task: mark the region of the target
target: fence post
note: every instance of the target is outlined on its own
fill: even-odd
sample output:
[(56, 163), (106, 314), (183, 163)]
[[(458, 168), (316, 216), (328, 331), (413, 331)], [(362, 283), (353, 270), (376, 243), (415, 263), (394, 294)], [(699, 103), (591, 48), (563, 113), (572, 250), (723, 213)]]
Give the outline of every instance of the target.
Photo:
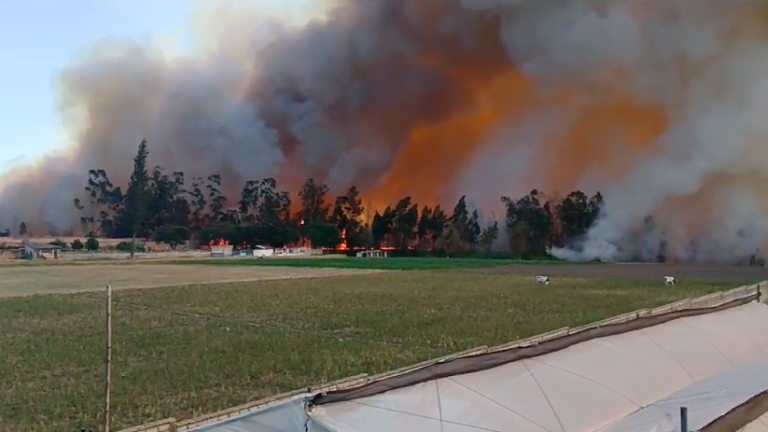
[(104, 432), (110, 432), (110, 421), (111, 389), (111, 365), (112, 343), (112, 290), (111, 285), (107, 285), (106, 294), (106, 325), (105, 348), (105, 353), (104, 364), (105, 370), (104, 387), (105, 391), (104, 410)]
[(688, 427), (688, 412), (687, 407), (681, 407), (680, 410), (680, 432), (689, 432)]

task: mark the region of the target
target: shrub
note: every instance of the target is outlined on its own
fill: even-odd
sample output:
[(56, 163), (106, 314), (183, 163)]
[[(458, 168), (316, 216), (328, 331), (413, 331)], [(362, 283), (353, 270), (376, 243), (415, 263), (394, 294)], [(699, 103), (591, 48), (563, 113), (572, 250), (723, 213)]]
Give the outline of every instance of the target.
[(84, 249), (84, 245), (79, 239), (75, 239), (71, 244), (71, 249), (76, 251), (80, 251)]
[[(130, 242), (121, 242), (116, 245), (116, 250), (117, 250), (121, 252), (131, 252), (132, 247)], [(135, 251), (138, 252), (144, 252), (146, 251), (145, 246), (137, 243)]]
[(62, 248), (66, 248), (68, 244), (59, 239), (55, 239), (55, 240), (49, 243), (52, 245), (57, 246)]
[(89, 237), (86, 241), (85, 246), (86, 250), (91, 251), (95, 251), (99, 250), (99, 243), (97, 239), (93, 237)]

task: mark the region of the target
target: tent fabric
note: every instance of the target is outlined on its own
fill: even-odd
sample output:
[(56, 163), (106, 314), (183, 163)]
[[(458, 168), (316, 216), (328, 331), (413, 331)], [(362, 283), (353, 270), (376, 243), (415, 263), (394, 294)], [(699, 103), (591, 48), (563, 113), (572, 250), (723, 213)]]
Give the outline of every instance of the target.
[(372, 396), (392, 390), (446, 377), (482, 371), (501, 366), (513, 362), (557, 352), (573, 345), (587, 342), (592, 340), (639, 330), (658, 325), (684, 317), (698, 316), (726, 310), (757, 300), (759, 293), (741, 298), (716, 306), (674, 311), (667, 314), (642, 317), (619, 323), (599, 326), (545, 341), (539, 344), (457, 358), (444, 362), (440, 362), (402, 374), (354, 388), (343, 389), (319, 394), (312, 401), (313, 406), (353, 400)]
[(691, 431), (706, 425), (702, 432), (725, 432), (721, 425), (737, 417), (739, 430), (747, 432), (768, 432), (768, 414), (756, 403), (746, 415), (745, 410), (760, 392), (768, 390), (768, 304), (750, 302), (714, 312), (685, 317), (619, 334), (595, 338), (534, 357), (529, 357), (489, 369), (431, 379), (365, 397), (312, 406), (318, 395), (304, 394), (273, 406), (197, 430), (209, 432), (380, 432), (397, 430), (404, 432), (529, 432), (573, 432), (580, 431), (617, 432), (672, 432), (679, 424), (679, 405), (688, 406)]
[[(306, 411), (306, 404), (310, 395), (300, 395), (276, 405), (240, 416), (212, 425), (204, 426), (194, 430), (201, 432), (304, 432), (308, 417)], [(329, 432), (321, 429), (315, 429), (310, 432)]]
[(662, 399), (640, 410), (605, 428), (601, 428), (598, 432), (676, 432), (680, 424), (680, 407), (688, 407), (688, 425), (690, 430), (699, 430), (758, 395), (768, 390), (768, 354), (754, 362), (733, 368), (725, 372), (697, 382)]
[[(442, 378), (364, 398), (312, 407), (310, 414), (313, 420), (335, 432), (419, 431), (464, 432), (486, 431), (555, 432), (596, 431), (659, 401), (668, 395), (723, 372), (757, 361), (768, 352), (768, 305), (755, 302), (711, 314), (682, 318), (652, 327), (588, 341), (538, 357), (525, 359), (488, 370)], [(665, 417), (664, 411), (651, 409), (643, 412)], [(755, 389), (742, 389), (740, 395)]]

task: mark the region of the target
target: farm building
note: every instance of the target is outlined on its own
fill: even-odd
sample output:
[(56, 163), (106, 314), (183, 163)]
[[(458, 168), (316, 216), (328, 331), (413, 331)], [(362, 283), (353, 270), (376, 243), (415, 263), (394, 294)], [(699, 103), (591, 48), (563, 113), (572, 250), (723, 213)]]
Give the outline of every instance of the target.
[(28, 242), (23, 242), (24, 258), (33, 260), (38, 259), (59, 259), (62, 248), (59, 246), (48, 244)]
[(356, 253), (356, 257), (361, 258), (386, 258), (388, 255), (386, 251), (378, 250), (364, 250), (366, 251), (361, 251)]
[(620, 316), (578, 328), (566, 328), (495, 348), (484, 347), (374, 377), (353, 377), (347, 382), (337, 382), (222, 412), (190, 421), (189, 430), (201, 432), (246, 432), (268, 430), (278, 432), (387, 432), (391, 431), (436, 432), (526, 431), (535, 432), (680, 432), (684, 406), (686, 430), (768, 432), (768, 333), (768, 314), (763, 283)]

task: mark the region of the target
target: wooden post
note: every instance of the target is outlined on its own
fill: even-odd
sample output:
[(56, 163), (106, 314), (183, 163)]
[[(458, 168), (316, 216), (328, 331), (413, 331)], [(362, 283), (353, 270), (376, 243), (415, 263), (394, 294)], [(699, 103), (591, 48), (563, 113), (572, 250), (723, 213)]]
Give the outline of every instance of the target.
[(105, 392), (104, 417), (104, 432), (110, 432), (110, 416), (111, 394), (111, 364), (112, 342), (112, 290), (111, 285), (107, 285), (106, 308), (106, 329), (105, 352), (104, 364), (105, 370), (105, 380), (104, 384)]

